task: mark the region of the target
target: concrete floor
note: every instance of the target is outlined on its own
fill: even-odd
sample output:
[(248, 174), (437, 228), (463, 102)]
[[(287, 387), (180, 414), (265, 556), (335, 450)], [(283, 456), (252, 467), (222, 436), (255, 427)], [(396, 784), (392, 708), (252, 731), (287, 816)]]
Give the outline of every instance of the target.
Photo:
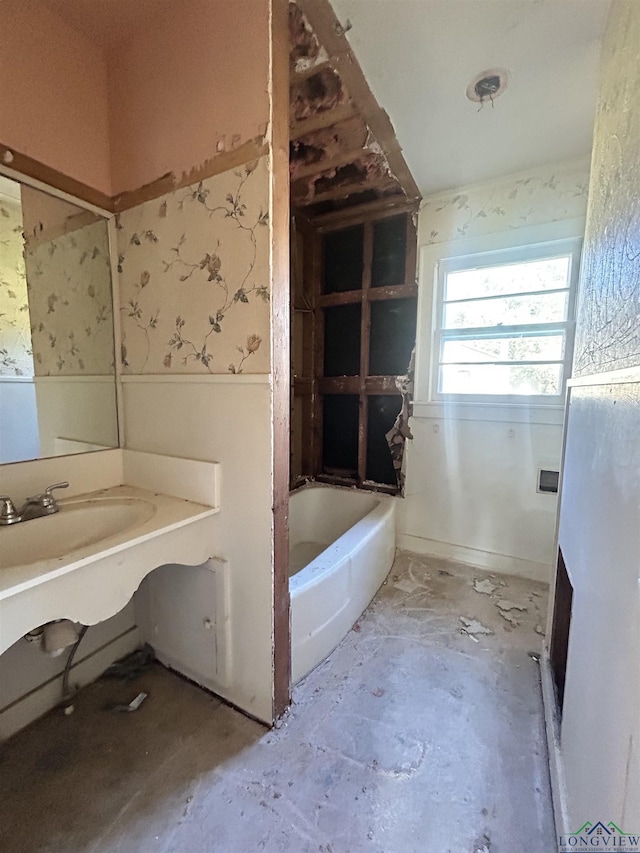
[[(527, 653), (540, 648), (547, 588), (532, 582), (483, 572), (439, 560), (399, 552), (390, 577), (372, 605), (336, 651), (295, 689), (292, 709), (278, 730), (269, 731), (158, 665), (129, 684), (103, 679), (81, 692), (72, 716), (51, 713), (0, 747), (0, 850), (9, 852), (108, 853), (288, 851), (402, 853), (546, 853), (555, 849), (538, 666)], [(136, 713), (123, 714), (102, 710), (106, 702), (128, 702), (142, 689), (150, 696)], [(465, 629), (459, 617), (480, 622)]]

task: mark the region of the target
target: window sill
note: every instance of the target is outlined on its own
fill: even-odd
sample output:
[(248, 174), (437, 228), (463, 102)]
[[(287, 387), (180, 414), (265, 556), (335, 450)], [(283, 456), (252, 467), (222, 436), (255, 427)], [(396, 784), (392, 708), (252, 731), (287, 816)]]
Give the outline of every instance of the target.
[(446, 402), (442, 401), (432, 402), (413, 401), (413, 417), (421, 419), (442, 419), (520, 423), (530, 423), (562, 426), (564, 417), (564, 405), (543, 405), (509, 404), (470, 402)]

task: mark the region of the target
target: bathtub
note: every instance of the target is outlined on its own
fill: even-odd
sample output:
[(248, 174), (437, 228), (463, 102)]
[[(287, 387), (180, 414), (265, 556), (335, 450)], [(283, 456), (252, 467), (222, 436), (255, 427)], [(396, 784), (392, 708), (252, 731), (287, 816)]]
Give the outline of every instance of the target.
[(292, 679), (294, 684), (321, 662), (341, 641), (369, 604), (390, 570), (395, 555), (395, 499), (387, 495), (311, 483), (290, 495), (289, 519), (290, 533), (290, 578), (292, 645)]

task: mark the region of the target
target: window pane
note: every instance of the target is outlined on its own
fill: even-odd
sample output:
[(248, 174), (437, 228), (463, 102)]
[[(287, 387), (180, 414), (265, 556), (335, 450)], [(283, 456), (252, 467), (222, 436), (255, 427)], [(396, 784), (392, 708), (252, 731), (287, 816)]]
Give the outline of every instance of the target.
[(567, 287), (569, 283), (570, 256), (554, 258), (451, 272), (446, 273), (445, 301), (458, 300), (494, 295), (556, 289)]
[(445, 394), (493, 395), (559, 395), (561, 391), (561, 383), (562, 365), (535, 365), (531, 366), (505, 365), (453, 365), (444, 365), (440, 368), (439, 391)]
[(566, 321), (568, 308), (568, 290), (563, 293), (554, 293), (525, 296), (514, 295), (504, 298), (444, 304), (444, 328), (458, 328), (557, 322)]
[(477, 363), (503, 361), (561, 361), (564, 356), (564, 334), (541, 336), (530, 336), (490, 338), (469, 338), (462, 340), (443, 340), (441, 362), (446, 364), (465, 362)]
[(362, 284), (364, 230), (363, 224), (352, 227), (325, 235), (323, 242), (324, 270), (323, 292), (327, 294), (337, 292), (361, 289)]
[(407, 217), (404, 215), (383, 219), (374, 224), (373, 235), (373, 250), (371, 280), (371, 287), (392, 286), (404, 284), (405, 273), (407, 230)]

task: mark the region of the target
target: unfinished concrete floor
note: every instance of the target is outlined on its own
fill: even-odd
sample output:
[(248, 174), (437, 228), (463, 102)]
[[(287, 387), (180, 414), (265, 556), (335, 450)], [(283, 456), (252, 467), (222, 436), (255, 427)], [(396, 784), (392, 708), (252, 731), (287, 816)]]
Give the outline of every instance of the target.
[[(80, 693), (73, 716), (50, 714), (0, 747), (0, 850), (10, 852), (107, 853), (288, 851), (402, 853), (547, 853), (555, 848), (538, 668), (528, 653), (540, 647), (546, 597), (544, 586), (512, 577), (496, 576), (440, 560), (399, 552), (390, 576), (370, 608), (334, 653), (295, 689), (292, 710), (280, 728), (271, 732), (158, 665), (129, 684), (103, 679)], [(136, 713), (122, 714), (102, 710), (106, 702), (129, 702), (142, 689), (150, 696)], [(461, 616), (472, 623), (465, 634)]]

